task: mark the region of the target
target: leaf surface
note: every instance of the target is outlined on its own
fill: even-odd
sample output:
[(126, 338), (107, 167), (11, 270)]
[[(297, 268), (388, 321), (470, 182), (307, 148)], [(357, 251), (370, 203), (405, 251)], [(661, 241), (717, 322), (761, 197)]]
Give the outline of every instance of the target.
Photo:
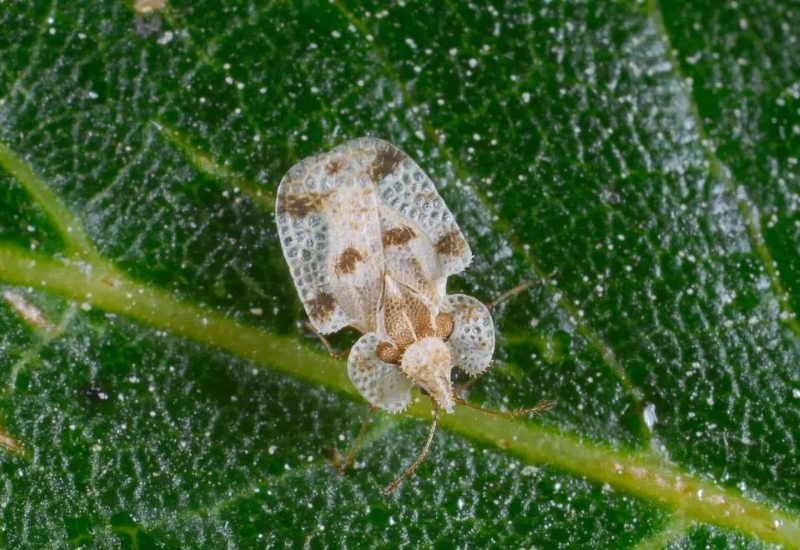
[[(790, 3), (568, 2), (272, 2), (200, 1), (75, 3), (8, 0), (0, 8), (0, 453), (3, 543), (13, 547), (357, 546), (362, 545), (661, 548), (797, 546), (800, 539), (800, 322), (800, 216), (798, 206), (800, 135), (800, 15)], [(346, 450), (367, 410), (344, 371), (300, 325), (304, 315), (281, 253), (272, 211), (277, 182), (295, 161), (364, 134), (398, 143), (426, 170), (457, 217), (477, 259), (449, 288), (487, 301), (525, 280), (539, 283), (497, 310), (498, 349), (496, 367), (468, 390), (470, 399), (487, 407), (509, 409), (555, 398), (557, 408), (531, 420), (508, 421), (462, 408), (445, 418), (429, 460), (392, 498), (379, 492), (414, 456), (424, 440), (429, 409), (421, 399), (406, 416), (377, 415), (354, 470), (340, 477), (325, 458), (331, 448)], [(345, 349), (355, 336), (342, 333), (333, 344)]]

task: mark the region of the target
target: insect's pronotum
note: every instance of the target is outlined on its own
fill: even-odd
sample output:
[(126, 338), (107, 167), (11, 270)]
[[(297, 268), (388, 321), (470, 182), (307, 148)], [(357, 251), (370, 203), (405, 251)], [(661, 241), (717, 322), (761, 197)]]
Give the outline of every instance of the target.
[[(282, 248), (299, 294), (312, 325), (320, 336), (351, 326), (363, 334), (350, 351), (347, 368), (353, 384), (372, 407), (360, 435), (342, 467), (350, 463), (372, 412), (379, 408), (392, 413), (402, 412), (410, 404), (414, 385), (425, 391), (431, 397), (433, 420), (429, 436), (416, 461), (385, 489), (389, 493), (420, 466), (431, 444), (441, 409), (451, 413), (456, 403), (478, 408), (454, 393), (450, 373), (454, 366), (475, 377), (491, 366), (495, 338), (490, 308), (471, 296), (446, 294), (447, 277), (461, 272), (470, 264), (473, 255), (455, 220), (430, 179), (411, 158), (394, 145), (376, 138), (360, 138), (341, 145), (329, 152), (304, 159), (289, 170), (277, 189), (276, 216)], [(552, 404), (546, 401), (530, 409), (523, 409), (510, 414), (518, 415), (541, 410)]]

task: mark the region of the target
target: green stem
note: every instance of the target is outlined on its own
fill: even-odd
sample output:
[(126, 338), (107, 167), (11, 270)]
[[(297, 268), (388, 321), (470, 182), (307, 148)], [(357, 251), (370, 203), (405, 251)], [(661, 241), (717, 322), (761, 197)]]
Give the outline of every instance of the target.
[[(582, 441), (572, 436), (531, 424), (502, 418), (461, 407), (453, 415), (444, 415), (440, 424), (449, 430), (513, 454), (529, 462), (544, 463), (664, 505), (691, 520), (728, 527), (759, 537), (766, 541), (795, 548), (800, 540), (800, 520), (748, 499), (733, 489), (723, 489), (648, 455), (630, 453)], [(28, 286), (83, 302), (89, 302), (96, 308), (126, 316), (134, 320), (223, 350), (303, 380), (353, 397), (357, 396), (341, 363), (299, 344), (292, 338), (276, 336), (182, 301), (162, 290), (149, 287), (132, 279), (100, 260), (87, 267), (58, 261), (7, 246), (0, 246), (0, 280), (11, 284)], [(418, 402), (409, 411), (410, 415), (429, 419), (430, 409), (426, 403)]]
[(29, 286), (60, 295), (105, 311), (120, 314), (147, 325), (170, 331), (192, 340), (217, 347), (239, 356), (287, 373), (313, 384), (321, 384), (340, 392), (356, 394), (340, 363), (321, 355), (311, 355), (297, 344), (297, 339), (272, 335), (256, 328), (239, 324), (214, 312), (180, 301), (165, 291), (149, 287), (131, 279), (102, 260), (86, 266), (27, 253), (17, 248), (0, 246), (0, 280), (14, 285)]
[[(645, 454), (630, 454), (598, 445), (586, 443), (543, 428), (481, 413), (461, 407), (454, 415), (444, 415), (440, 422), (443, 427), (476, 440), (481, 441), (534, 463), (546, 463), (666, 506), (678, 513), (699, 523), (709, 523), (731, 528), (756, 536), (766, 541), (796, 548), (800, 540), (800, 521), (787, 515), (750, 500), (734, 490), (720, 488), (711, 482), (699, 479), (684, 471)], [(424, 412), (415, 407), (411, 414), (419, 415)]]

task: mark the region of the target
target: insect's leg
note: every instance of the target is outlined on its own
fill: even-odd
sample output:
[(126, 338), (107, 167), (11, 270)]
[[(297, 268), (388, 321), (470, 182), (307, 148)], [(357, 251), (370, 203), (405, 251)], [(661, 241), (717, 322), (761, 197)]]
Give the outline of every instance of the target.
[(414, 474), (424, 460), (430, 449), (438, 423), (439, 415), (439, 407), (432, 398), (432, 414), (433, 418), (429, 433), (426, 442), (414, 463), (403, 471), (403, 473), (383, 490), (384, 495), (388, 495), (395, 491), (403, 481), (406, 478)]
[(456, 394), (455, 397), (455, 401), (459, 404), (475, 410), (496, 416), (501, 416), (509, 418), (515, 418), (533, 413), (537, 413), (551, 409), (556, 405), (556, 402), (551, 400), (543, 400), (533, 407), (516, 409), (516, 410), (507, 412), (488, 409), (479, 406), (469, 402)]
[(357, 436), (346, 457), (339, 467), (340, 473), (344, 473), (347, 468), (353, 463), (356, 454), (362, 442), (368, 427), (375, 413), (379, 408), (373, 405), (372, 405), (368, 411)]
[(459, 384), (455, 387), (454, 392), (456, 395), (460, 395), (467, 391), (473, 385), (480, 379), (476, 376), (472, 376), (465, 381)]
[(511, 297), (524, 291), (539, 283), (536, 281), (529, 281), (520, 284), (504, 292), (491, 301), (485, 304), (491, 313), (497, 306)]
[(304, 321), (304, 326), (309, 330), (315, 334), (325, 347), (331, 357), (332, 358), (337, 360), (346, 357), (349, 353), (350, 349), (345, 350), (340, 352), (335, 351), (330, 343), (325, 336), (318, 332), (311, 322), (308, 321)]

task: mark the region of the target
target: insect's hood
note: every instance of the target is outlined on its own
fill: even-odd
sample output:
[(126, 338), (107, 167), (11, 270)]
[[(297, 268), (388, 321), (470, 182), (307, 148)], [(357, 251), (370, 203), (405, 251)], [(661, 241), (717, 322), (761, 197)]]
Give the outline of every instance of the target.
[(410, 345), (405, 351), (401, 360), (401, 370), (414, 382), (427, 391), (441, 408), (451, 413), (455, 404), (450, 376), (452, 367), (452, 359), (449, 347), (443, 340), (433, 337), (426, 337)]

